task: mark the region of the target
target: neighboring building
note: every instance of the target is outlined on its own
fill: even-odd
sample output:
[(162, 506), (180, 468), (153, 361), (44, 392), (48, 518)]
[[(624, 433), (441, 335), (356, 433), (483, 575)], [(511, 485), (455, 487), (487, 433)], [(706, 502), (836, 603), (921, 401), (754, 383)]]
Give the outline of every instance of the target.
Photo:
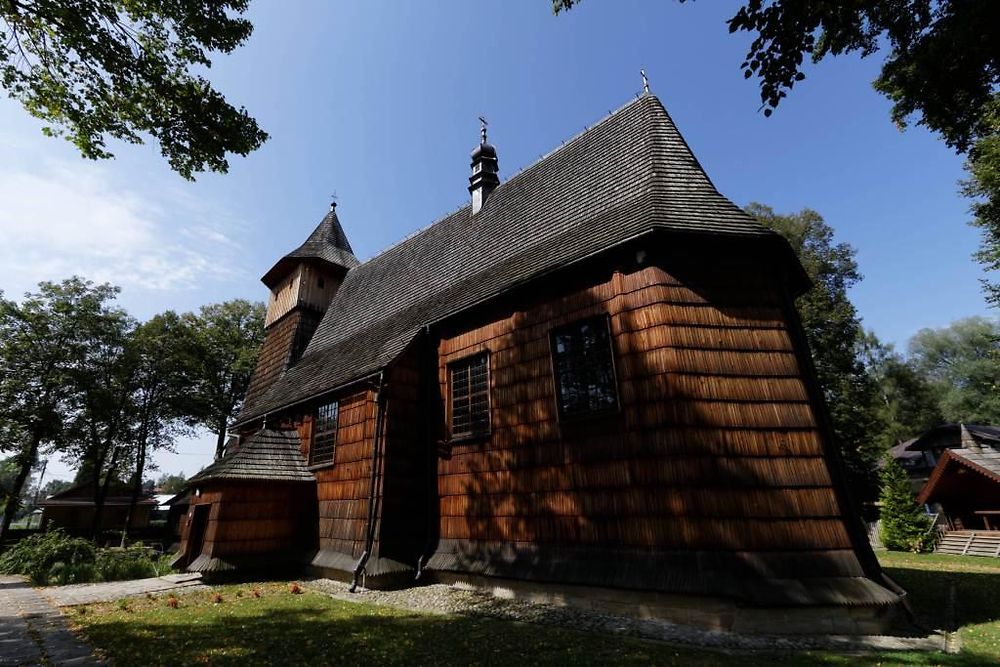
[(991, 426), (950, 424), (932, 430), (910, 445), (911, 450), (934, 453), (936, 464), (918, 495), (918, 502), (930, 505), (942, 513), (949, 528), (953, 530), (987, 530), (1000, 531), (1000, 428)]
[[(93, 496), (93, 486), (89, 483), (75, 485), (63, 491), (48, 497), (37, 504), (42, 510), (41, 529), (61, 528), (71, 534), (84, 535), (90, 534), (94, 517), (95, 507)], [(124, 527), (131, 501), (131, 488), (123, 484), (112, 482), (107, 493), (101, 515), (101, 527), (103, 531), (120, 530)], [(132, 529), (142, 529), (150, 525), (151, 516), (157, 505), (156, 498), (144, 494), (138, 500), (132, 523)]]
[(195, 570), (228, 571), (275, 562), (305, 562), (317, 573), (380, 586), (431, 580), (531, 591), (533, 595), (613, 599), (667, 618), (743, 630), (771, 629), (780, 616), (783, 631), (875, 631), (891, 617), (902, 592), (883, 576), (847, 493), (793, 299), (809, 286), (789, 243), (745, 214), (715, 190), (657, 98), (646, 93), (501, 185), (496, 151), (484, 138), (472, 154), (471, 203), (364, 263), (357, 261), (333, 207), (303, 246), (282, 258), (262, 279), (271, 290), (264, 347), (243, 411), (234, 426), (242, 444), (194, 478), (179, 562)]

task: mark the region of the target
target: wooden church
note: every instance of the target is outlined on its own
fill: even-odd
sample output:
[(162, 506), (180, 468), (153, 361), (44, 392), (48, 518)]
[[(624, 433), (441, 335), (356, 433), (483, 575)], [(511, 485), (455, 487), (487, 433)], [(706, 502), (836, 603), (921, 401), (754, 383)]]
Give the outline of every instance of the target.
[(470, 204), (366, 262), (356, 259), (334, 207), (301, 246), (283, 257), (262, 278), (271, 291), (264, 348), (242, 413), (233, 427), (240, 443), (191, 482), (192, 498), (179, 558), (189, 569), (215, 573), (287, 565), (371, 587), (459, 582), (557, 601), (603, 601), (617, 609), (728, 629), (789, 632), (875, 632), (891, 620), (906, 595), (881, 573), (842, 480), (841, 463), (831, 445), (826, 410), (793, 302), (809, 283), (790, 246), (716, 191), (657, 97), (647, 92), (502, 184), (496, 151), (485, 136), (471, 155)]

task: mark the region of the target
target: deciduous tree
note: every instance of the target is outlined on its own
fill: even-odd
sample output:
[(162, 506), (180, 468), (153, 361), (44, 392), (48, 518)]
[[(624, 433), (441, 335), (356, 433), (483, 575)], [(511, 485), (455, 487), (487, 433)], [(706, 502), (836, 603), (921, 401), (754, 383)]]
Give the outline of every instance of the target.
[(151, 134), (172, 169), (188, 179), (205, 169), (226, 173), (229, 153), (246, 156), (268, 138), (243, 108), (234, 108), (199, 72), (211, 66), (211, 53), (229, 53), (249, 39), (253, 27), (244, 16), (249, 0), (189, 0), (182, 2), (160, 2), (151, 0), (1, 0), (0, 5), (0, 85), (31, 114), (45, 122), (48, 135), (65, 135), (87, 159), (110, 158), (109, 138), (138, 144)]
[(877, 383), (880, 397), (883, 431), (879, 437), (882, 449), (887, 449), (903, 441), (916, 436), (940, 424), (944, 420), (940, 406), (941, 394), (939, 388), (895, 350), (893, 345), (880, 342), (873, 332), (868, 332), (862, 342), (862, 356), (869, 373)]
[[(53, 449), (62, 446), (64, 427), (72, 412), (74, 378), (86, 366), (94, 340), (100, 337), (108, 318), (116, 317), (109, 305), (118, 289), (107, 285), (98, 285), (73, 277), (59, 284), (43, 282), (36, 293), (28, 294), (21, 304), (0, 298), (0, 423), (6, 435), (0, 446), (16, 458), (18, 469), (11, 491), (18, 498), (43, 445)], [(16, 510), (17, 503), (7, 503), (0, 526), (0, 540), (7, 530)]]
[(947, 421), (987, 424), (1000, 424), (1000, 321), (981, 317), (972, 317), (955, 322), (947, 327), (936, 329), (923, 329), (912, 338), (909, 345), (911, 361), (916, 369), (935, 385), (940, 396), (940, 410)]
[(265, 311), (263, 304), (239, 299), (202, 307), (197, 315), (189, 313), (186, 317), (194, 333), (199, 355), (199, 369), (193, 395), (197, 405), (194, 411), (200, 424), (217, 434), (216, 458), (220, 457), (224, 449), (227, 427), (240, 408), (249, 384), (263, 340), (263, 326)]

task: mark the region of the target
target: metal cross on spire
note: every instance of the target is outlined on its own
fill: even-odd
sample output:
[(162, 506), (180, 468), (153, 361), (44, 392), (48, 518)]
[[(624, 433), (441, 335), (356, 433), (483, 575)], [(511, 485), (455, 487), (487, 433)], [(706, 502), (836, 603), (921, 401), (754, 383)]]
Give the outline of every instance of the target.
[(649, 84), (646, 72), (644, 68), (640, 68), (640, 73), (642, 77), (643, 85), (643, 93), (649, 93), (650, 91)]
[(331, 209), (335, 209), (337, 205), (337, 201), (338, 197), (336, 191), (334, 191), (330, 196), (331, 202), (330, 207)]
[(487, 127), (488, 123), (486, 118), (483, 116), (479, 116), (479, 120), (481, 124), (481, 144), (485, 145), (487, 142)]

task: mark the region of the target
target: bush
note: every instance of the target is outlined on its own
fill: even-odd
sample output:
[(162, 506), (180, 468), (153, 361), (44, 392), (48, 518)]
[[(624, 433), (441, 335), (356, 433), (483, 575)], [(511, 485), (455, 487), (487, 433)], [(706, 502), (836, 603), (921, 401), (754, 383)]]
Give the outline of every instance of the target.
[(91, 580), (96, 556), (96, 550), (93, 544), (87, 540), (68, 536), (62, 531), (57, 529), (48, 532), (32, 535), (16, 543), (0, 556), (0, 572), (7, 574), (25, 574), (37, 585), (47, 585), (55, 575), (58, 583), (78, 583)]
[(930, 550), (934, 544), (933, 522), (917, 503), (911, 490), (909, 479), (902, 467), (894, 459), (888, 459), (881, 473), (881, 533), (882, 541), (886, 548), (893, 551), (907, 551), (916, 553)]
[(0, 556), (0, 573), (11, 574), (26, 574), (36, 585), (60, 585), (98, 581), (113, 581), (161, 576), (169, 572), (169, 555), (155, 556), (142, 546), (134, 546), (126, 548), (98, 549), (88, 540), (69, 537), (62, 530), (56, 529), (49, 532), (33, 535), (20, 541)]

